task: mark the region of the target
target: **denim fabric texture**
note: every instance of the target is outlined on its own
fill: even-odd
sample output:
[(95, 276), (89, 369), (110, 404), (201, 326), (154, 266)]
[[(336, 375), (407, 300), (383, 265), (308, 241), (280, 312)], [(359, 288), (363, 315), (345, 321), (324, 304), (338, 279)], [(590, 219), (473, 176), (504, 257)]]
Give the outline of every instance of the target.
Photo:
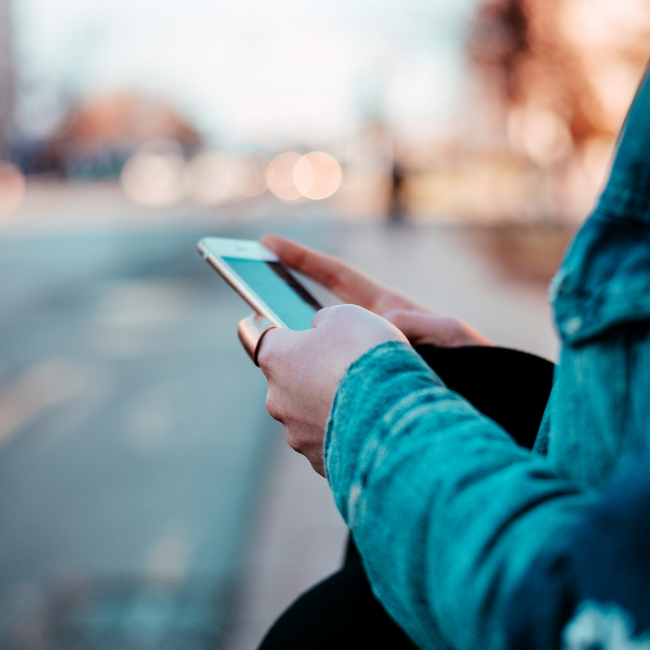
[(552, 392), (533, 453), (517, 446), (506, 432), (449, 389), (407, 344), (390, 342), (376, 347), (352, 364), (341, 381), (332, 406), (325, 437), (325, 467), (338, 509), (352, 530), (375, 595), (419, 647), (426, 648), (646, 648), (650, 620), (650, 566), (650, 514), (650, 270), (650, 83), (644, 80), (626, 121), (609, 181), (593, 213), (574, 240), (550, 289), (562, 350)]

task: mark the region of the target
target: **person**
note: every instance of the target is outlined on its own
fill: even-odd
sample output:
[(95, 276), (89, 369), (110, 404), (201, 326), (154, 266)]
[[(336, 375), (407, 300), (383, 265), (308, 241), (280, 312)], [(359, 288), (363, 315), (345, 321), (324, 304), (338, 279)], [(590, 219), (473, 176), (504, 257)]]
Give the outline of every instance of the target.
[[(392, 635), (392, 645), (373, 645), (373, 624), (384, 626), (386, 643), (391, 633), (375, 610), (358, 624), (348, 621), (336, 647), (502, 648), (650, 649), (650, 206), (650, 84), (646, 74), (623, 129), (608, 182), (592, 214), (573, 241), (552, 284), (550, 294), (562, 346), (549, 398), (540, 421), (532, 451), (519, 444), (489, 411), (453, 390), (413, 347), (425, 343), (438, 353), (446, 348), (489, 350), (490, 342), (465, 323), (429, 311), (409, 299), (383, 287), (339, 261), (277, 236), (262, 241), (290, 266), (329, 287), (347, 304), (319, 311), (309, 331), (270, 330), (261, 343), (258, 361), (268, 381), (267, 407), (271, 415), (284, 424), (289, 445), (306, 456), (314, 469), (328, 480), (338, 508), (351, 531), (374, 596), (405, 636)], [(319, 647), (321, 631), (340, 627), (336, 616), (319, 619), (318, 602), (300, 611), (317, 622), (309, 641), (307, 628), (292, 640), (290, 626), (268, 636), (262, 647)], [(500, 410), (527, 411), (511, 392), (519, 377), (504, 382), (504, 373), (488, 361), (474, 392), (502, 393)], [(469, 356), (459, 372), (475, 373)], [(355, 635), (356, 645), (345, 644), (348, 636)]]

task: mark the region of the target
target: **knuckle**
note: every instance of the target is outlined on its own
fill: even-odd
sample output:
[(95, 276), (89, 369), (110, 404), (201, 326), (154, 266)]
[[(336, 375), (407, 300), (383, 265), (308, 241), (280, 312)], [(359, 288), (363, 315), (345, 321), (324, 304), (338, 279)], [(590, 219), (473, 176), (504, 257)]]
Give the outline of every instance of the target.
[(312, 328), (318, 327), (321, 322), (327, 317), (327, 308), (323, 308), (316, 312), (312, 320)]
[(269, 330), (264, 333), (258, 345), (257, 360), (260, 367), (267, 376), (275, 364), (278, 357), (276, 337), (274, 333), (275, 328)]
[(366, 311), (362, 307), (352, 304), (342, 304), (334, 307), (330, 318), (333, 323), (344, 324), (352, 323), (356, 322), (359, 316), (363, 315)]
[(403, 323), (407, 320), (408, 316), (407, 312), (403, 310), (397, 309), (393, 309), (383, 314), (383, 318), (391, 323), (396, 326)]
[(271, 391), (269, 390), (267, 394), (266, 400), (265, 404), (268, 412), (274, 420), (282, 421), (282, 413), (278, 403)]
[(319, 327), (323, 323), (330, 322), (338, 317), (338, 311), (347, 306), (348, 305), (334, 305), (319, 310), (315, 315), (312, 322), (312, 327)]
[(286, 428), (286, 437), (288, 445), (295, 451), (301, 454), (303, 447), (301, 438), (292, 428)]
[(257, 355), (257, 362), (259, 366), (267, 378), (269, 378), (272, 372), (272, 369), (274, 365), (273, 358), (273, 354), (272, 350), (265, 346), (261, 346), (258, 350)]

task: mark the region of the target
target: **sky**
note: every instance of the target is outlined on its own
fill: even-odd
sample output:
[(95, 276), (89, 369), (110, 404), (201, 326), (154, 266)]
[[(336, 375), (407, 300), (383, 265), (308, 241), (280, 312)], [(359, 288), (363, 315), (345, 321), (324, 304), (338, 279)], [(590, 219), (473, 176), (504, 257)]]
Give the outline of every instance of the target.
[(371, 116), (379, 116), (403, 131), (434, 130), (453, 116), (462, 100), (465, 87), (463, 40), (477, 0), (427, 0), (326, 0), (237, 0), (176, 0), (14, 0), (17, 60), (21, 86), (20, 114), (25, 131), (47, 131), (60, 115), (61, 97), (81, 97), (119, 89), (140, 90), (167, 98), (210, 139), (223, 142), (266, 141), (279, 138), (334, 139), (353, 130)]

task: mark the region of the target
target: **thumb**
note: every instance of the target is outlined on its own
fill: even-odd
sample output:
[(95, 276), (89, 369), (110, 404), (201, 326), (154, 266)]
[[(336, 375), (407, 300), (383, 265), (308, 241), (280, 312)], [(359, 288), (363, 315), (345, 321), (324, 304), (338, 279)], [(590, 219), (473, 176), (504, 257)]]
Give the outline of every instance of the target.
[(333, 312), (345, 305), (336, 305), (320, 309), (315, 315), (312, 320), (311, 328), (318, 328), (322, 322), (332, 317)]

